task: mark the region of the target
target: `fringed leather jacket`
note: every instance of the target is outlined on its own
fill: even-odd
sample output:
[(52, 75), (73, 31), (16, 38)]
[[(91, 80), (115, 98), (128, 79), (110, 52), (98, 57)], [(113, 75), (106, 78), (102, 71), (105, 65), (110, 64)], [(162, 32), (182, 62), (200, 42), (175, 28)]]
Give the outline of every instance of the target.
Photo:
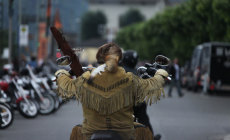
[(84, 119), (82, 127), (82, 133), (87, 135), (91, 135), (94, 131), (99, 130), (114, 130), (126, 134), (130, 137), (133, 137), (134, 128), (133, 119), (133, 106), (141, 102), (145, 101), (150, 104), (151, 104), (159, 100), (162, 93), (164, 94), (163, 86), (164, 82), (164, 79), (158, 71), (155, 76), (149, 79), (142, 79), (135, 75), (129, 72), (127, 74), (122, 67), (118, 67), (117, 73), (111, 73), (107, 71), (103, 72), (101, 75), (97, 75), (90, 84), (87, 82), (90, 77), (90, 71), (86, 72), (81, 76), (75, 79), (72, 79), (68, 76), (64, 74), (60, 75), (57, 80), (58, 88), (58, 93), (64, 98), (69, 98), (75, 96), (77, 101), (81, 102), (83, 109)]

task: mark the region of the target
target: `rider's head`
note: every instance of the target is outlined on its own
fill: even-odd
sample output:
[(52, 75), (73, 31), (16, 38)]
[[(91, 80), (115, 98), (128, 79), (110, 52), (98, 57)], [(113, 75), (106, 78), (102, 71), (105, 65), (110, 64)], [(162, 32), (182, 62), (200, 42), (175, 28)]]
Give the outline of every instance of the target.
[(127, 67), (134, 68), (135, 68), (136, 65), (138, 61), (138, 55), (136, 51), (132, 50), (128, 50), (124, 52), (123, 55), (122, 64)]
[(101, 64), (105, 63), (108, 58), (109, 60), (109, 57), (116, 57), (118, 58), (118, 62), (122, 57), (122, 52), (119, 46), (114, 43), (109, 43), (105, 44), (100, 47), (99, 47), (98, 51), (96, 55), (97, 62), (100, 64)]
[(122, 57), (122, 51), (119, 46), (114, 43), (108, 43), (106, 44), (105, 44), (100, 47), (99, 47), (98, 51), (96, 55), (97, 62), (100, 64), (106, 63), (108, 71), (112, 72), (116, 72), (119, 60), (120, 61)]

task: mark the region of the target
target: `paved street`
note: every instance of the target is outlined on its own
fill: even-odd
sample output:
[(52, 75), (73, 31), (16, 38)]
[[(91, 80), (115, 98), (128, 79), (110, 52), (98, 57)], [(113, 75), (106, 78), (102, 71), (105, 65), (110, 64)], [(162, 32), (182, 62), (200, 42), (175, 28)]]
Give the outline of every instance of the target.
[(184, 91), (185, 95), (183, 98), (179, 98), (175, 92), (172, 98), (167, 98), (162, 100), (156, 105), (149, 107), (148, 111), (151, 117), (150, 119), (155, 131), (162, 134), (162, 140), (219, 140), (223, 140), (224, 136), (230, 132), (230, 96), (216, 96), (218, 95), (210, 96), (206, 96), (199, 94), (195, 94), (190, 92)]
[[(219, 96), (215, 95), (211, 96), (196, 94), (184, 90), (185, 95), (183, 98), (179, 98), (177, 94), (173, 93), (171, 98), (165, 98), (156, 104), (148, 107), (148, 113), (155, 132), (162, 134), (162, 140), (222, 140), (228, 134), (230, 134), (230, 96)], [(74, 101), (71, 101), (65, 104), (56, 112), (47, 116), (43, 116), (39, 115), (36, 119), (26, 119), (21, 116), (18, 112), (15, 112), (15, 119), (13, 123), (10, 127), (5, 130), (0, 130), (0, 140), (5, 140), (68, 140), (71, 130), (74, 125), (82, 122), (82, 115), (81, 106)], [(166, 88), (166, 94), (167, 92), (167, 86)], [(174, 88), (174, 92), (176, 91)]]

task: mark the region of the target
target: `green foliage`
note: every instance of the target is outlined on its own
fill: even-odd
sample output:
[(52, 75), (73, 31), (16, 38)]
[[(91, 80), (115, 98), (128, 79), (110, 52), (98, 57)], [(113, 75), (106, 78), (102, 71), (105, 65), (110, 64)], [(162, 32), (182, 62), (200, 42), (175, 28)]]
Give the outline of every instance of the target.
[(127, 12), (122, 15), (120, 15), (119, 20), (119, 25), (120, 27), (124, 27), (132, 24), (135, 23), (139, 22), (144, 21), (145, 18), (144, 17), (138, 9), (129, 9)]
[(105, 14), (103, 12), (99, 11), (94, 12), (90, 11), (86, 13), (83, 16), (81, 22), (82, 20), (81, 27), (81, 34), (82, 40), (85, 40), (95, 38), (99, 38), (103, 35), (101, 34), (100, 33), (100, 28), (101, 26), (106, 24), (107, 20)]
[(168, 8), (163, 12), (148, 21), (139, 24), (135, 24), (122, 29), (117, 35), (116, 40), (124, 49), (132, 49), (137, 50), (139, 54), (141, 59), (152, 59), (158, 54), (163, 54), (173, 59), (173, 57), (177, 57), (181, 60), (182, 64), (191, 57), (192, 52), (195, 46), (204, 42), (216, 41), (225, 42), (230, 42), (230, 17), (229, 13), (230, 9), (230, 0), (190, 0), (178, 6)]

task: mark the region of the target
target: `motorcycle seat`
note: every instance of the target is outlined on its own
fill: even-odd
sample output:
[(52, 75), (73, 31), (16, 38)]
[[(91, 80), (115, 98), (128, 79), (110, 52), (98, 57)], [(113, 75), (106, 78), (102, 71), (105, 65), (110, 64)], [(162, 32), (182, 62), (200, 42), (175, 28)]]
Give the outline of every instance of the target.
[(111, 130), (98, 130), (100, 131), (96, 131), (91, 137), (90, 140), (121, 140), (122, 139), (120, 135), (116, 132)]

